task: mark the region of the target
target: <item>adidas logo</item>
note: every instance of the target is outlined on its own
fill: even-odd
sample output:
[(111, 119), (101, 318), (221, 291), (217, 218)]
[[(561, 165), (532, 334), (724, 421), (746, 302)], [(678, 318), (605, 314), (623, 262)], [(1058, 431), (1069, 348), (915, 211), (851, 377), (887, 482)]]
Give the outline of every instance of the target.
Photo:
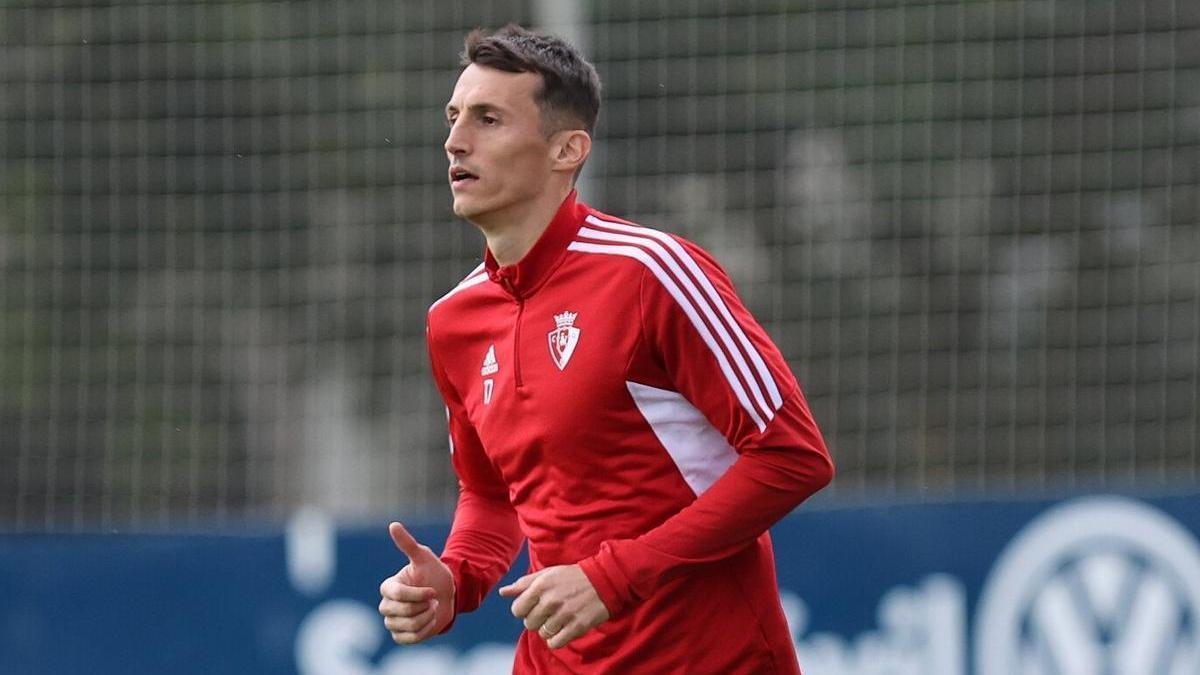
[(496, 359), (494, 345), (490, 345), (484, 359), (480, 375), (485, 377), (494, 374), (498, 371), (499, 367)]

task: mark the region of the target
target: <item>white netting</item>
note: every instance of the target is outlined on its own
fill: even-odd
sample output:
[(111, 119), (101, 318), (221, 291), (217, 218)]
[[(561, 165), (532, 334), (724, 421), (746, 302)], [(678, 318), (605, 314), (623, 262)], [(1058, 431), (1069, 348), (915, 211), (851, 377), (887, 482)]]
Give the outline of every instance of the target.
[(547, 3), (343, 0), (318, 2), (6, 3), (0, 13), (0, 527), (12, 529), (143, 528), (279, 517), (303, 503), (326, 506), (342, 516), (443, 511), (454, 499), (440, 403), (425, 371), (424, 308), (477, 262), (482, 240), (450, 215), (444, 177), (442, 106), (453, 84), (462, 37), (470, 27), (569, 20), (606, 81), (596, 157), (589, 163), (584, 198), (602, 209), (689, 235), (713, 251), (792, 362), (840, 465), (831, 497), (858, 500), (890, 495), (962, 495), (1090, 485), (1159, 486), (1196, 479), (1200, 390), (1200, 174), (1200, 5), (1173, 0), (1132, 3), (1028, 2), (592, 2), (547, 18)]

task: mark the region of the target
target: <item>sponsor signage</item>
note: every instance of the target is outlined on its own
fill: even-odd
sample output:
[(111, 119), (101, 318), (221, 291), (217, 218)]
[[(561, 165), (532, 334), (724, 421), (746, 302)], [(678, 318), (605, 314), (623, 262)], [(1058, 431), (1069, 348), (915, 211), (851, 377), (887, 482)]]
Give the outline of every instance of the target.
[[(1088, 496), (1059, 501), (960, 503), (798, 512), (773, 529), (783, 601), (804, 670), (819, 675), (1196, 674), (1200, 668), (1200, 495), (1168, 497)], [(404, 563), (381, 522), (377, 528), (337, 529), (317, 512), (303, 512), (283, 531), (235, 535), (91, 536), (10, 535), (0, 538), (0, 660), (6, 673), (112, 672), (486, 675), (508, 672), (521, 626), (508, 612), (508, 601), (493, 595), (478, 612), (460, 617), (451, 633), (414, 648), (392, 645), (377, 612), (379, 582)], [(409, 528), (436, 551), (446, 531), (445, 523)]]

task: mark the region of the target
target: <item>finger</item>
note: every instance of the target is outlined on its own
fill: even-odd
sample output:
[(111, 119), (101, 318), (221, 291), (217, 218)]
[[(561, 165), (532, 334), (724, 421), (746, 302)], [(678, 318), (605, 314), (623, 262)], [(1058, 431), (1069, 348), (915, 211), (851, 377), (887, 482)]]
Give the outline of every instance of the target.
[(539, 636), (548, 641), (560, 632), (561, 628), (559, 620), (554, 617), (550, 617), (536, 630)]
[(572, 622), (558, 632), (549, 639), (547, 641), (548, 646), (553, 649), (558, 649), (566, 645), (586, 633), (588, 629), (577, 622)]
[(549, 602), (543, 596), (536, 606), (535, 606), (525, 615), (524, 624), (527, 630), (533, 631), (537, 631), (552, 618), (558, 608), (558, 604)]
[(391, 616), (385, 617), (384, 625), (389, 631), (394, 633), (401, 632), (410, 632), (415, 633), (424, 629), (430, 622), (434, 621), (437, 605), (434, 601), (424, 612), (410, 617)]
[(431, 603), (429, 602), (399, 602), (385, 598), (379, 604), (379, 613), (384, 616), (407, 617), (415, 616), (427, 610)]
[(417, 632), (407, 631), (392, 631), (391, 634), (394, 642), (398, 644), (405, 645), (415, 644), (424, 640), (433, 632), (430, 627), (436, 624), (431, 621), (429, 625), (422, 630)]
[(394, 577), (390, 577), (381, 584), (380, 591), (382, 597), (399, 602), (427, 602), (436, 597), (436, 590), (430, 587), (421, 587), (408, 585), (401, 582)]
[(414, 644), (422, 641), (432, 636), (437, 630), (437, 623), (435, 618), (429, 621), (427, 625), (416, 631), (400, 631), (391, 633), (394, 641), (399, 644)]
[(399, 522), (392, 522), (389, 526), (389, 533), (398, 549), (402, 551), (412, 562), (424, 561), (434, 556), (429, 548), (420, 544)]
[(525, 618), (539, 603), (541, 594), (539, 587), (530, 587), (520, 594), (513, 603), (511, 608), (513, 615), (517, 618)]
[(523, 576), (511, 584), (503, 587), (499, 591), (500, 595), (504, 597), (517, 597), (527, 590), (536, 578), (540, 575), (541, 571)]

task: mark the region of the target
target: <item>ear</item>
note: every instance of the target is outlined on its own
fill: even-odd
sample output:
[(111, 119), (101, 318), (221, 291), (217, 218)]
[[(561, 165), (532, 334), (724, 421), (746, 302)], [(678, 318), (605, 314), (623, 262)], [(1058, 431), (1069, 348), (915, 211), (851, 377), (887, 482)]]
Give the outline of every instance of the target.
[(580, 167), (590, 154), (592, 143), (590, 136), (586, 131), (579, 129), (563, 130), (556, 133), (554, 141), (551, 146), (553, 170), (573, 173)]

